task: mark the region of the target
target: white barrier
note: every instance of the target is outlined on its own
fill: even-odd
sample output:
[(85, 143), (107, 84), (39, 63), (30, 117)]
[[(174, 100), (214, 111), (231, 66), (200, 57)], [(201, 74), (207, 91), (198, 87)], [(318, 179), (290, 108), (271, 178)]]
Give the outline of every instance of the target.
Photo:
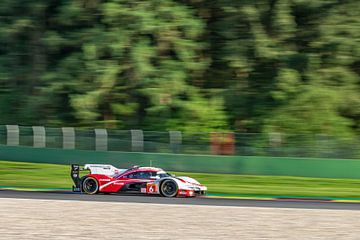
[(18, 146), (19, 144), (19, 126), (17, 125), (6, 125), (7, 135), (7, 145), (12, 146)]
[(75, 132), (74, 128), (70, 127), (64, 127), (62, 128), (63, 140), (63, 148), (66, 149), (75, 149)]
[(33, 131), (33, 146), (37, 148), (45, 148), (46, 146), (46, 132), (44, 127), (42, 126), (34, 126), (32, 127)]
[(95, 129), (95, 147), (96, 151), (107, 151), (108, 149), (108, 137), (107, 130), (105, 129)]

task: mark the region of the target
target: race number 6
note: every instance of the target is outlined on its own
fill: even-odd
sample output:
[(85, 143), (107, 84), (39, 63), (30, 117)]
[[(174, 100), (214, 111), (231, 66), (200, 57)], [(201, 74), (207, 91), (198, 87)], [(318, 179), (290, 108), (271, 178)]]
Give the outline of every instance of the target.
[(156, 186), (152, 184), (153, 185), (148, 185), (147, 188), (147, 192), (151, 194), (154, 193), (155, 193), (156, 189)]

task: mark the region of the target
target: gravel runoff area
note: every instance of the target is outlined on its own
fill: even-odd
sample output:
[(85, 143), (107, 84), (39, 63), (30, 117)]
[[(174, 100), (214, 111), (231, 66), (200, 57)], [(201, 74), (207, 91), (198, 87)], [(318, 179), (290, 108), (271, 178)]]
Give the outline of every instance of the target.
[(214, 206), (154, 204), (142, 203), (113, 203), (59, 200), (17, 199), (10, 199), (0, 198), (0, 239), (10, 240), (15, 239), (112, 239), (247, 239), (324, 239), (329, 240), (334, 239), (360, 239), (360, 211), (342, 210), (273, 208)]

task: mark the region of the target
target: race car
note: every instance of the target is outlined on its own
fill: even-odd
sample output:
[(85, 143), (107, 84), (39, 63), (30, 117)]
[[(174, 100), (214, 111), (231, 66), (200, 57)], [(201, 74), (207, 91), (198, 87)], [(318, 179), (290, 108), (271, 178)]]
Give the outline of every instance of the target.
[[(177, 177), (166, 172), (160, 168), (135, 166), (128, 169), (119, 169), (111, 165), (101, 164), (85, 164), (82, 169), (78, 164), (71, 164), (71, 176), (74, 183), (73, 190), (75, 192), (80, 192), (88, 194), (107, 193), (120, 193), (124, 192), (131, 193), (156, 194), (165, 197), (192, 197), (206, 194), (207, 188), (194, 179), (189, 177)], [(84, 170), (91, 172), (80, 178), (80, 171)]]

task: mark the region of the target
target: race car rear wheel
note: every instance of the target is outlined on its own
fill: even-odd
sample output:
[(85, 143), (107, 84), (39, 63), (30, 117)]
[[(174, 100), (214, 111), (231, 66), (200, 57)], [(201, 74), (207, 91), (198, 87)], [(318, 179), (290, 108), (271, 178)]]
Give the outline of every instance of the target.
[(88, 194), (93, 194), (97, 193), (99, 189), (99, 185), (96, 179), (92, 177), (86, 177), (82, 182), (82, 188), (83, 192), (87, 193)]
[(177, 183), (173, 180), (172, 179), (168, 179), (163, 181), (160, 187), (160, 194), (165, 197), (175, 197), (177, 195), (178, 189)]

